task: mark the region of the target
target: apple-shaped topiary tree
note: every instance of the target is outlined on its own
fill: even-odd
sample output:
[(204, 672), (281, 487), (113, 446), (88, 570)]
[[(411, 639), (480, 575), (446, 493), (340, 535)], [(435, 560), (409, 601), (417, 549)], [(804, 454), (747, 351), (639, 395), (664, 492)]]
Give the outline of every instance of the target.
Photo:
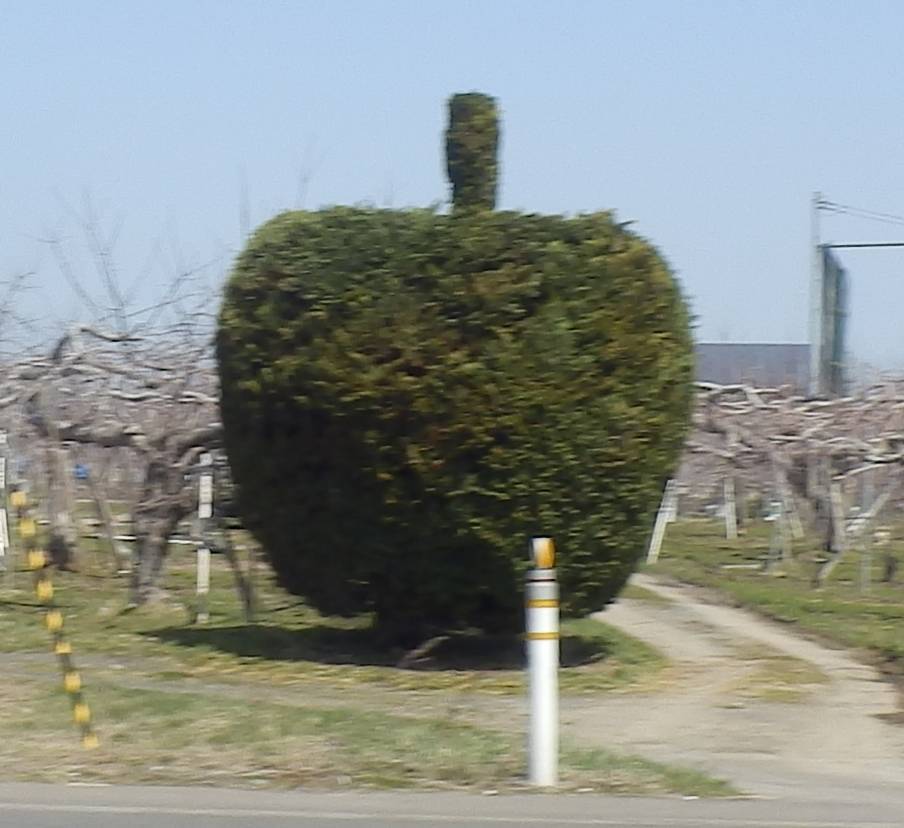
[(514, 630), (519, 624), (528, 538), (540, 534), (556, 538), (564, 612), (581, 613), (601, 607), (618, 593), (639, 558), (664, 481), (676, 463), (688, 422), (691, 402), (692, 348), (687, 308), (670, 270), (654, 248), (605, 212), (571, 217), (494, 211), (498, 134), (494, 99), (473, 93), (451, 98), (446, 157), (456, 203), (451, 213), (342, 207), (280, 215), (260, 227), (237, 260), (221, 309), (217, 343), (225, 440), (246, 524), (260, 540), (282, 585), (326, 613), (373, 612), (378, 624), (400, 642), (415, 642), (442, 629)]

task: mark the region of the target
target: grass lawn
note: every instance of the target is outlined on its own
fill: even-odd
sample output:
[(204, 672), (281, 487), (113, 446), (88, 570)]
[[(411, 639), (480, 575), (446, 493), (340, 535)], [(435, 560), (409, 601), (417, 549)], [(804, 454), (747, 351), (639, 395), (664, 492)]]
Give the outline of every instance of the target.
[[(245, 622), (225, 562), (214, 556), (209, 624), (192, 625), (193, 557), (186, 547), (175, 547), (167, 578), (168, 602), (126, 613), (125, 581), (94, 571), (90, 554), (81, 573), (55, 573), (56, 596), (94, 714), (102, 747), (89, 753), (80, 748), (41, 620), (42, 611), (30, 592), (28, 572), (16, 573), (16, 590), (0, 590), (0, 653), (6, 677), (0, 688), (0, 768), (5, 779), (23, 779), (263, 786), (458, 787), (481, 789), (520, 787), (524, 769), (524, 734), (506, 722), (520, 722), (524, 684), (521, 643), (515, 639), (454, 638), (437, 648), (416, 670), (395, 667), (402, 653), (377, 646), (364, 619), (324, 618), (276, 587), (262, 571), (258, 577), (258, 611), (255, 623)], [(562, 686), (565, 695), (652, 688), (666, 661), (660, 653), (604, 624), (585, 618), (564, 623)], [(565, 744), (562, 753), (563, 787), (617, 792), (716, 795), (731, 793), (730, 787), (701, 773), (598, 750), (579, 749)]]
[[(0, 716), (0, 763), (5, 779), (160, 784), (209, 784), (255, 787), (400, 787), (506, 789), (522, 787), (524, 755), (522, 734), (471, 724), (452, 716), (434, 717), (369, 710), (362, 706), (329, 706), (321, 700), (307, 704), (302, 696), (293, 704), (226, 698), (200, 690), (193, 692), (125, 689), (103, 678), (92, 683), (87, 694), (98, 713), (101, 747), (89, 753), (80, 749), (65, 715), (66, 698), (36, 679), (17, 681), (0, 691), (7, 712)], [(732, 793), (731, 787), (702, 773), (601, 750), (588, 750), (564, 746), (561, 763), (563, 788), (623, 793), (678, 793), (716, 797)]]
[[(794, 559), (768, 574), (759, 567), (769, 549), (769, 523), (752, 523), (736, 542), (724, 539), (722, 523), (710, 520), (685, 520), (669, 526), (660, 560), (647, 571), (719, 590), (741, 605), (752, 607), (778, 620), (794, 624), (804, 630), (847, 647), (868, 651), (893, 672), (904, 673), (904, 584), (879, 584), (881, 556), (876, 552), (869, 591), (861, 592), (859, 554), (852, 549), (833, 572), (823, 588), (813, 588), (812, 579), (816, 567), (817, 545), (813, 539), (794, 541)], [(890, 549), (901, 549), (902, 538), (895, 532)]]

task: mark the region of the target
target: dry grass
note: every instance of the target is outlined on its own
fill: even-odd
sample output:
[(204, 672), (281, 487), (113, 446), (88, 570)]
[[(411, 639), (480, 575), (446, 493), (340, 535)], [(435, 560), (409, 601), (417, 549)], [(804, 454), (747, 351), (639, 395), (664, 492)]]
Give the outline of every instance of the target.
[[(203, 627), (190, 625), (192, 571), (182, 550), (168, 582), (171, 602), (124, 614), (124, 583), (92, 573), (56, 575), (57, 594), (95, 716), (102, 747), (89, 753), (80, 749), (40, 620), (41, 611), (26, 589), (0, 593), (0, 640), (6, 680), (0, 687), (0, 770), (6, 779), (293, 787), (306, 786), (507, 788), (523, 785), (524, 734), (503, 729), (498, 704), (517, 706), (524, 689), (519, 642), (471, 637), (456, 639), (414, 670), (395, 667), (401, 653), (380, 646), (369, 632), (366, 619), (324, 619), (262, 578), (257, 623), (244, 623), (228, 572), (216, 561), (210, 598), (211, 622)], [(563, 693), (585, 693), (648, 686), (666, 662), (656, 651), (598, 622), (583, 619), (565, 626)], [(729, 786), (700, 773), (597, 750), (564, 747), (562, 759), (563, 786), (615, 792), (717, 795), (731, 792)]]
[(726, 689), (730, 695), (746, 700), (755, 700), (778, 703), (800, 703), (806, 701), (814, 691), (829, 681), (828, 676), (811, 663), (767, 648), (750, 644), (736, 648), (739, 659), (750, 667), (748, 672)]

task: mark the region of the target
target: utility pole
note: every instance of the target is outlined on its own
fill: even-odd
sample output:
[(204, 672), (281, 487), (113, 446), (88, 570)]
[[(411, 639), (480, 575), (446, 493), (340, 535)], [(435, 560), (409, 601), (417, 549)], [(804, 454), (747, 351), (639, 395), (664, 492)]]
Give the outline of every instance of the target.
[(810, 366), (809, 391), (811, 396), (819, 396), (823, 391), (822, 370), (823, 324), (823, 266), (820, 243), (820, 232), (819, 213), (824, 199), (820, 192), (814, 192), (811, 199), (810, 220), (810, 250), (811, 272), (810, 307)]
[(811, 287), (810, 304), (810, 365), (809, 392), (812, 397), (833, 396), (844, 393), (845, 342), (848, 282), (845, 270), (833, 256), (833, 251), (845, 249), (904, 248), (904, 241), (833, 243), (824, 243), (821, 239), (820, 213), (824, 211), (899, 224), (904, 223), (904, 217), (864, 210), (829, 201), (819, 192), (813, 192), (810, 205)]

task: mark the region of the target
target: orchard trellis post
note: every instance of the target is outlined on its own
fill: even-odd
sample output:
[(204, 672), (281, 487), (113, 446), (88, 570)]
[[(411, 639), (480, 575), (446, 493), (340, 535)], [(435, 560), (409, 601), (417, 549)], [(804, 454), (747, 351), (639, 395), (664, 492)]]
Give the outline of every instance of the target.
[(723, 503), (725, 527), (725, 535), (727, 540), (737, 540), (738, 535), (737, 517), (735, 495), (735, 482), (733, 476), (726, 476), (723, 482)]
[(15, 569), (15, 556), (9, 532), (8, 493), (8, 487), (10, 482), (9, 467), (9, 454), (8, 437), (6, 431), (0, 431), (0, 567), (4, 572), (4, 577), (7, 588), (12, 588)]
[(675, 480), (669, 479), (666, 485), (657, 515), (648, 549), (646, 560), (647, 564), (653, 564), (658, 560), (668, 524), (675, 521), (677, 514), (677, 485)]
[(210, 584), (210, 564), (211, 552), (208, 538), (213, 511), (213, 461), (211, 452), (205, 452), (200, 459), (201, 472), (199, 476), (199, 500), (198, 513), (200, 544), (197, 550), (197, 572), (196, 583), (197, 605), (196, 619), (200, 624), (209, 621), (208, 599)]

